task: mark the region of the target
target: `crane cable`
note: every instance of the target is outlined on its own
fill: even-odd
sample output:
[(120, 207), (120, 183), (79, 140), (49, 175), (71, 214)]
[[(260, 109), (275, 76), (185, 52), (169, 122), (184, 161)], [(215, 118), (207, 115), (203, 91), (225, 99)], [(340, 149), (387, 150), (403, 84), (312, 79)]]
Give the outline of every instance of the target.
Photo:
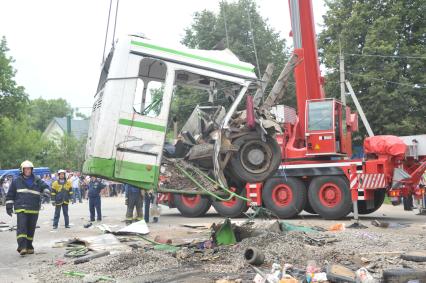
[[(105, 61), (105, 54), (107, 41), (109, 30), (110, 20), (112, 5), (112, 1), (114, 0), (110, 0), (108, 15), (107, 23), (106, 28), (104, 43), (102, 59), (102, 63), (101, 64), (103, 65)], [(115, 35), (116, 31), (116, 27), (118, 14), (119, 0), (117, 0), (116, 7), (114, 22), (113, 36), (112, 39), (112, 47), (114, 47)]]
[(109, 28), (110, 17), (112, 4), (112, 0), (110, 0), (109, 10), (108, 15), (107, 25), (106, 28), (104, 44), (102, 59), (102, 64), (104, 63), (105, 59), (105, 54), (107, 39)]
[(251, 20), (249, 6), (247, 6), (246, 9), (247, 14), (248, 18), (249, 26), (250, 29), (252, 42), (255, 55), (255, 57), (257, 68), (258, 77), (259, 79), (261, 78), (259, 62), (258, 58), (257, 51), (255, 43), (255, 38)]

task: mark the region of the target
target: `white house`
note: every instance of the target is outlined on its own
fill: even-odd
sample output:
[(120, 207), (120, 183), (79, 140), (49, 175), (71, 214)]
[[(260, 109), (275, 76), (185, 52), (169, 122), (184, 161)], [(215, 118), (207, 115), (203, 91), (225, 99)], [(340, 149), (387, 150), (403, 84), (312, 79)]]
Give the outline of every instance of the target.
[[(67, 117), (59, 118), (55, 117), (49, 124), (41, 136), (50, 140), (55, 140), (65, 135), (68, 131), (67, 126)], [(88, 133), (89, 124), (89, 120), (79, 120), (71, 119), (71, 134), (79, 139), (86, 137)]]

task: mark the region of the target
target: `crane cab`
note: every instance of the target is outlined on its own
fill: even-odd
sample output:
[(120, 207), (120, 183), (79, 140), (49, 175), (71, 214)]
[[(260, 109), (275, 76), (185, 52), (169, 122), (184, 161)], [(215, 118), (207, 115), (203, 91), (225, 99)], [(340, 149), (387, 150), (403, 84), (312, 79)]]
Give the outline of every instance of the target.
[(356, 115), (350, 113), (349, 107), (345, 107), (338, 101), (334, 99), (321, 99), (317, 100), (308, 100), (306, 104), (306, 131), (305, 135), (306, 139), (306, 145), (307, 151), (306, 155), (317, 156), (324, 155), (339, 156), (343, 155), (350, 156), (352, 155), (351, 136), (351, 132), (356, 130)]

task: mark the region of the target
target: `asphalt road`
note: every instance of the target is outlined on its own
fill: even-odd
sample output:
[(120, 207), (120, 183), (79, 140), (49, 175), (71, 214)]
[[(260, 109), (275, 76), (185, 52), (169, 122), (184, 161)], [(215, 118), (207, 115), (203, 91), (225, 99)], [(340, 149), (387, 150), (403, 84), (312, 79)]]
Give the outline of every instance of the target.
[[(45, 205), (40, 213), (38, 223), (40, 227), (36, 231), (34, 244), (35, 248), (35, 255), (21, 257), (16, 251), (16, 231), (0, 232), (0, 282), (37, 282), (36, 273), (41, 265), (52, 265), (58, 259), (63, 259), (65, 248), (52, 248), (53, 243), (62, 239), (98, 235), (103, 232), (93, 226), (87, 229), (82, 226), (87, 223), (89, 211), (87, 201), (69, 206), (71, 229), (64, 229), (63, 217), (60, 221), (60, 226), (58, 230), (52, 231), (53, 206)], [(207, 224), (220, 221), (222, 219), (212, 208), (205, 217), (197, 218), (183, 218), (176, 209), (170, 209), (163, 206), (159, 223), (149, 225), (152, 237), (159, 234), (164, 235), (176, 235), (183, 224)], [(384, 205), (377, 212), (361, 218), (361, 222), (370, 225), (371, 220), (376, 219), (383, 221), (406, 223), (410, 223), (412, 228), (420, 232), (426, 227), (426, 216), (415, 215), (417, 211), (408, 212), (403, 210), (401, 206), (394, 207), (390, 205)], [(102, 223), (119, 227), (124, 227), (124, 217), (126, 208), (123, 197), (102, 198), (102, 210), (104, 218)], [(352, 222), (350, 217), (342, 221), (326, 221), (315, 215), (303, 213), (298, 218), (287, 221), (302, 225), (329, 225), (344, 222), (348, 225)], [(4, 206), (0, 206), (0, 221), (15, 225), (16, 217), (11, 218), (6, 214)]]

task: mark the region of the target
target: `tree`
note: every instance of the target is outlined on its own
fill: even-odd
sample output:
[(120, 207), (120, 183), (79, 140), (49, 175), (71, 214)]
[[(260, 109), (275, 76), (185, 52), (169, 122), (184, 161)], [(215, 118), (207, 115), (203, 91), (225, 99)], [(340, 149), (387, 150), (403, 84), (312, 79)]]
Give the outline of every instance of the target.
[(0, 168), (18, 168), (20, 163), (25, 160), (32, 160), (36, 165), (40, 166), (43, 164), (37, 162), (37, 157), (41, 152), (42, 144), (40, 131), (34, 130), (28, 122), (24, 120), (15, 120), (5, 117), (0, 118)]
[[(231, 3), (222, 1), (220, 5), (220, 10), (218, 14), (205, 10), (195, 13), (193, 23), (185, 31), (185, 35), (181, 43), (191, 48), (204, 49), (211, 50), (214, 46), (223, 45), (222, 48), (229, 48), (240, 60), (249, 62), (255, 66), (262, 74), (265, 70), (268, 63), (275, 63), (275, 71), (272, 80), (273, 83), (286, 63), (286, 41), (268, 24), (267, 19), (262, 18), (258, 11), (257, 6), (254, 0), (241, 0)], [(185, 122), (196, 105), (202, 102), (207, 102), (208, 98), (206, 92), (202, 92), (182, 87), (175, 92), (172, 104), (172, 115), (177, 116), (181, 126)], [(295, 104), (294, 96), (286, 96), (286, 103)], [(254, 40), (258, 58), (259, 66), (257, 66), (253, 43), (253, 38)]]
[(61, 98), (55, 99), (46, 100), (42, 98), (38, 98), (30, 101), (29, 108), (30, 118), (34, 127), (39, 130), (43, 132), (54, 117), (63, 117), (73, 114), (73, 109), (70, 105), (66, 100)]
[(0, 117), (4, 117), (13, 118), (19, 117), (23, 112), (24, 114), (28, 98), (22, 86), (18, 86), (15, 81), (15, 77), (16, 71), (11, 64), (14, 62), (13, 58), (6, 54), (9, 50), (7, 46), (7, 42), (5, 37), (2, 37), (0, 44)]
[(322, 61), (329, 72), (326, 77), (326, 90), (328, 95), (338, 97), (340, 93), (338, 84), (339, 78), (338, 66), (339, 38), (344, 52), (346, 77), (351, 83), (357, 95), (375, 134), (385, 134), (406, 135), (426, 133), (426, 95), (424, 95), (426, 87), (425, 61), (426, 47), (426, 6), (423, 1), (409, 0), (369, 1), (339, 0), (341, 1), (327, 0), (326, 4), (329, 8), (324, 17), (324, 28), (319, 37), (319, 43)]
[(43, 147), (41, 151), (41, 154), (37, 156), (37, 161), (41, 164), (48, 167), (52, 170), (64, 169), (77, 170), (82, 170), (82, 166), (84, 161), (85, 147), (87, 138), (78, 139), (72, 135), (66, 135), (59, 137), (53, 141), (43, 140)]

